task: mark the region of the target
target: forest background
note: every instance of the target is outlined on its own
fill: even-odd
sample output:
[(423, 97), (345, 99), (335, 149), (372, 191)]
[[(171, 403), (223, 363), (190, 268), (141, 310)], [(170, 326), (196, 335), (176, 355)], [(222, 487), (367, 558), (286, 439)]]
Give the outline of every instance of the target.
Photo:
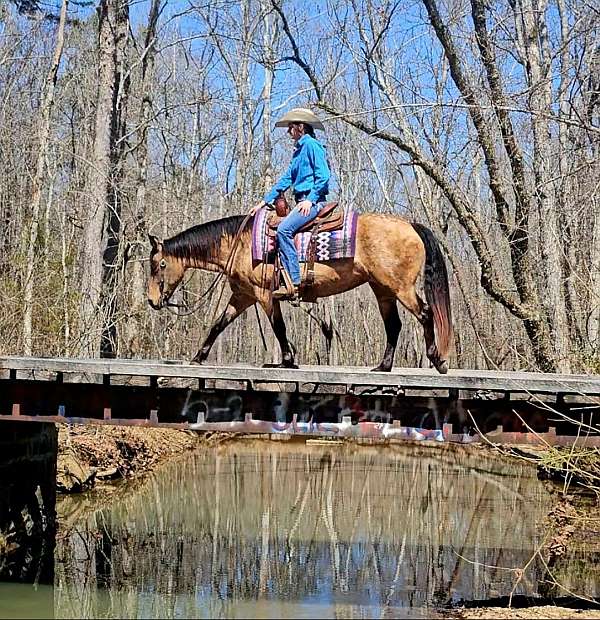
[[(248, 211), (289, 162), (291, 143), (283, 130), (274, 130), (274, 120), (290, 107), (311, 106), (326, 123), (324, 139), (334, 174), (331, 197), (347, 208), (398, 214), (433, 228), (448, 261), (455, 330), (453, 366), (573, 372), (600, 372), (600, 36), (600, 9), (590, 0), (267, 0), (0, 1), (0, 354), (191, 358), (215, 315), (217, 298), (188, 318), (151, 310), (146, 302), (145, 283), (149, 252), (148, 231), (164, 238), (198, 223)], [(381, 357), (385, 335), (373, 295), (367, 287), (321, 301), (315, 310), (326, 329), (300, 310), (283, 309), (300, 363), (375, 364)], [(209, 361), (262, 363), (276, 360), (278, 348), (264, 316), (249, 310), (219, 338)], [(404, 313), (396, 364), (427, 367), (421, 328)], [(183, 293), (192, 304), (212, 278), (198, 273), (187, 282)], [(328, 348), (322, 330), (335, 334)]]

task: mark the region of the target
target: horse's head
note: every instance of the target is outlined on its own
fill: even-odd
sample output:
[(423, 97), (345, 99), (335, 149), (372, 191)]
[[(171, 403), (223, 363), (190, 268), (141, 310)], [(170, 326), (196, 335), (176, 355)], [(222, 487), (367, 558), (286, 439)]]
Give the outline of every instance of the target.
[(163, 243), (159, 241), (157, 237), (149, 235), (152, 248), (150, 258), (150, 276), (148, 282), (148, 301), (152, 308), (159, 310), (166, 304), (175, 291), (182, 279), (185, 271), (182, 261), (163, 252)]

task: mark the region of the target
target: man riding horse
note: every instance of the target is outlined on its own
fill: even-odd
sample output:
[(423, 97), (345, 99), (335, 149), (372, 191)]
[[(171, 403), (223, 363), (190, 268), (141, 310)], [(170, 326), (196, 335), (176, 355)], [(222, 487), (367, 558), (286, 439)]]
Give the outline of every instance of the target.
[(298, 230), (317, 217), (324, 205), (327, 194), (330, 174), (325, 148), (315, 137), (315, 129), (324, 131), (323, 124), (313, 112), (304, 108), (294, 108), (275, 123), (275, 127), (287, 127), (287, 131), (294, 142), (295, 146), (291, 162), (286, 171), (269, 192), (265, 195), (264, 199), (252, 208), (250, 213), (254, 215), (260, 209), (274, 201), (278, 195), (292, 186), (296, 205), (279, 225), (277, 231), (277, 240), (281, 262), (293, 285), (292, 294), (283, 283), (273, 293), (273, 298), (281, 300), (286, 299), (297, 305), (301, 278), (298, 254), (294, 242), (294, 236)]

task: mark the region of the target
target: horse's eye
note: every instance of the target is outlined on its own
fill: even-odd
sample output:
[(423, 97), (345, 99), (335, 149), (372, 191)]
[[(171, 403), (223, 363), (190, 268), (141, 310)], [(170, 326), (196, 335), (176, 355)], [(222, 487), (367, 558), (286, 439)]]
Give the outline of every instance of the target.
[(159, 265), (161, 269), (165, 269), (166, 267), (166, 263), (165, 259), (161, 259)]

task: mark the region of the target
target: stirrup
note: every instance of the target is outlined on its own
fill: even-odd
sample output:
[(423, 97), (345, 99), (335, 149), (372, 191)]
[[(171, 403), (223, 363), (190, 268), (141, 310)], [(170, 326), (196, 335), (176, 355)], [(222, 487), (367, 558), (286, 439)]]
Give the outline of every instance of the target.
[(279, 287), (272, 292), (272, 298), (276, 300), (281, 300), (290, 301), (291, 305), (298, 306), (299, 304), (299, 286), (294, 285), (289, 274), (286, 269), (282, 266), (280, 272), (281, 281)]
[(291, 290), (287, 287), (285, 285), (281, 285), (278, 289), (274, 290), (272, 294), (273, 299), (276, 299), (282, 301), (289, 301), (293, 304), (295, 302), (299, 302), (299, 294), (298, 287), (294, 285)]

